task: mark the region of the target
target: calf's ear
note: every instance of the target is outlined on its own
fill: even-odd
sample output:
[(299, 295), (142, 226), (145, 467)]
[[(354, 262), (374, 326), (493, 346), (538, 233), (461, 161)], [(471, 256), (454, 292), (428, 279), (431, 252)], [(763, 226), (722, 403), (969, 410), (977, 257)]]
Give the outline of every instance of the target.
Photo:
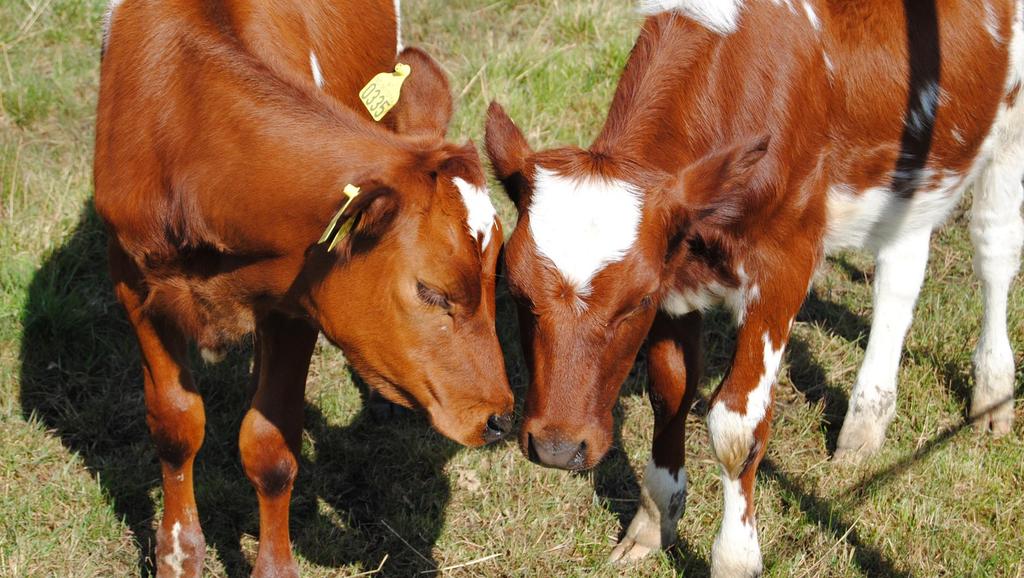
[(682, 198), (695, 222), (710, 226), (727, 227), (741, 222), (757, 208), (769, 191), (766, 178), (759, 178), (758, 167), (769, 151), (770, 137), (764, 134), (754, 139), (747, 140), (713, 151), (683, 171), (681, 183), (684, 188)]
[(388, 115), (397, 133), (427, 137), (444, 138), (452, 116), (453, 107), (449, 84), (446, 74), (439, 64), (423, 50), (413, 47), (407, 47), (397, 57), (397, 62), (409, 65), (412, 70), (403, 84), (399, 101)]
[(670, 191), (671, 198), (666, 201), (667, 240), (666, 263), (673, 262), (685, 243), (696, 235), (708, 240), (730, 235), (732, 230), (753, 215), (771, 192), (770, 180), (759, 169), (769, 150), (770, 138), (764, 135), (753, 139), (745, 139), (731, 145), (715, 149), (683, 170), (663, 189)]
[(525, 210), (531, 186), (526, 176), (526, 160), (533, 153), (524, 136), (498, 102), (492, 102), (488, 109), (485, 132), (485, 147), (496, 177), (501, 183), (506, 193), (521, 213)]

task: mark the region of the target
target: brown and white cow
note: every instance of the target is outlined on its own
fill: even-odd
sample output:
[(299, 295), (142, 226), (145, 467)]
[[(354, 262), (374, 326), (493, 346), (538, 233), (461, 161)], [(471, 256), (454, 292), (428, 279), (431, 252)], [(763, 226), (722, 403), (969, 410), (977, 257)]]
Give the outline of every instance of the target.
[(976, 247), (975, 266), (984, 290), (985, 322), (975, 356), (976, 386), (971, 415), (998, 435), (1011, 429), (1014, 364), (1005, 322), (1008, 289), (1018, 266), (1024, 233), (1020, 213), (1024, 167), (1024, 106), (1018, 97), (1024, 72), (1022, 0), (857, 0), (663, 0), (642, 3), (648, 17), (624, 71), (602, 132), (588, 150), (569, 147), (535, 153), (501, 107), (492, 104), (487, 123), (487, 146), (496, 174), (517, 206), (521, 219), (505, 248), (509, 287), (519, 304), (523, 343), (533, 373), (520, 445), (533, 460), (551, 466), (582, 470), (598, 463), (612, 441), (612, 407), (644, 338), (650, 345), (650, 395), (656, 418), (654, 442), (637, 513), (611, 558), (630, 561), (675, 541), (677, 520), (685, 508), (684, 425), (699, 379), (701, 310), (720, 302), (733, 312), (739, 334), (731, 369), (711, 400), (708, 422), (713, 452), (721, 466), (725, 516), (711, 555), (715, 576), (756, 576), (762, 567), (754, 514), (754, 474), (766, 448), (772, 412), (772, 387), (793, 322), (823, 255), (840, 247), (864, 247), (876, 252), (875, 314), (869, 343), (839, 443), (839, 457), (877, 450), (893, 417), (896, 376), (902, 343), (925, 270), (931, 232), (949, 214), (969, 185), (976, 185), (970, 231)]
[[(300, 449), (305, 380), (319, 330), (342, 349), (360, 376), (392, 402), (425, 409), (437, 430), (470, 447), (501, 438), (511, 429), (512, 398), (495, 329), (494, 275), (502, 238), (476, 148), (443, 142), (452, 107), (448, 84), (438, 64), (414, 48), (397, 55), (412, 68), (400, 103), (384, 120), (392, 129), (373, 123), (355, 96), (371, 76), (395, 68), (398, 18), (393, 0), (346, 2), (160, 0), (113, 2), (104, 41), (95, 153), (95, 206), (111, 230), (110, 263), (115, 289), (136, 332), (143, 357), (147, 417), (163, 472), (164, 514), (157, 533), (157, 573), (161, 576), (200, 576), (205, 549), (193, 492), (193, 461), (204, 437), (204, 406), (185, 364), (189, 339), (215, 357), (244, 335), (256, 333), (255, 395), (240, 431), (240, 452), (245, 471), (257, 490), (260, 513), (260, 544), (254, 575), (296, 575), (290, 544), (287, 512)], [(358, 219), (333, 253), (316, 243), (343, 202), (347, 183), (363, 189), (341, 220)]]

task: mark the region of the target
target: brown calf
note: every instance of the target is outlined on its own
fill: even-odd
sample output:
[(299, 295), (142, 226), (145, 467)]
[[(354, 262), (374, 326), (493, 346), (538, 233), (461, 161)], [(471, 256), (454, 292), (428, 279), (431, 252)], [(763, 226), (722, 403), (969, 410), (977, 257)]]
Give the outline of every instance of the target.
[(772, 386), (795, 318), (824, 253), (847, 245), (876, 251), (875, 314), (871, 337), (840, 440), (839, 458), (876, 450), (894, 413), (895, 379), (902, 343), (925, 270), (930, 232), (949, 214), (969, 184), (976, 184), (971, 230), (977, 249), (975, 265), (984, 287), (985, 323), (976, 354), (976, 391), (971, 414), (997, 434), (1010, 430), (1014, 364), (1005, 324), (1007, 292), (1019, 262), (1023, 231), (1020, 213), (1024, 167), (1024, 109), (1017, 97), (1024, 74), (1022, 0), (829, 1), (825, 0), (662, 0), (643, 3), (649, 16), (623, 73), (602, 133), (588, 150), (565, 148), (535, 153), (499, 106), (491, 106), (486, 145), (497, 175), (518, 207), (521, 219), (506, 247), (508, 283), (519, 304), (524, 347), (533, 372), (520, 444), (533, 461), (576, 470), (594, 466), (610, 448), (613, 408), (620, 388), (645, 337), (650, 345), (650, 394), (655, 413), (654, 442), (637, 513), (612, 559), (632, 560), (675, 541), (677, 521), (685, 507), (684, 424), (701, 374), (701, 310), (720, 302), (733, 311), (739, 334), (731, 369), (711, 400), (708, 423), (713, 451), (720, 464), (725, 503), (723, 523), (712, 553), (713, 574), (728, 577), (760, 574), (762, 566), (754, 516), (754, 475), (766, 448), (772, 412)]
[[(397, 56), (413, 68), (399, 105), (384, 121), (403, 136), (373, 122), (354, 96), (368, 79), (395, 66), (397, 17), (393, 0), (349, 2), (130, 0), (112, 5), (101, 71), (95, 158), (95, 205), (111, 231), (110, 261), (116, 292), (134, 326), (143, 356), (147, 418), (162, 467), (165, 510), (157, 535), (157, 573), (162, 576), (200, 576), (205, 548), (193, 493), (193, 460), (203, 440), (205, 410), (186, 366), (187, 341), (196, 340), (206, 357), (218, 357), (229, 344), (250, 333), (256, 333), (256, 393), (240, 432), (241, 459), (259, 497), (261, 542), (253, 574), (281, 576), (298, 573), (289, 547), (288, 508), (300, 450), (305, 379), (319, 330), (340, 347), (363, 378), (392, 402), (425, 409), (437, 430), (471, 447), (498, 439), (510, 430), (512, 399), (495, 330), (494, 272), (503, 235), (484, 187), (485, 179), (475, 148), (443, 142), (452, 106), (447, 82), (438, 65), (422, 52), (410, 48)], [(363, 189), (342, 217), (358, 219), (333, 253), (316, 242), (342, 204), (347, 183)]]

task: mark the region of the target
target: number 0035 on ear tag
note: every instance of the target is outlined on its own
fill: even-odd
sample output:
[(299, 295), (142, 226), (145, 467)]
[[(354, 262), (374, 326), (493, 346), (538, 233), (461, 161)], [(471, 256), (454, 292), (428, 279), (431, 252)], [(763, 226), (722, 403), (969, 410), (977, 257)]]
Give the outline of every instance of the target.
[(401, 63), (397, 63), (394, 72), (381, 73), (374, 76), (360, 92), (359, 97), (375, 122), (380, 121), (395, 105), (399, 101), (401, 86), (411, 72), (411, 66)]

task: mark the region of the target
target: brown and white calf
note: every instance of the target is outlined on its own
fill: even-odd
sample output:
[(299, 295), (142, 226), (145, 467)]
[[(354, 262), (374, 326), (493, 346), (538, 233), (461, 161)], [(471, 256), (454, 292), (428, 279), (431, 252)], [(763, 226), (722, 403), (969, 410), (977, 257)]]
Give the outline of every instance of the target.
[[(159, 0), (129, 0), (112, 4), (104, 43), (95, 150), (95, 206), (110, 230), (110, 263), (115, 289), (137, 334), (143, 359), (147, 419), (163, 470), (164, 514), (157, 533), (157, 575), (200, 576), (205, 548), (193, 491), (193, 462), (204, 436), (204, 405), (186, 366), (188, 340), (215, 357), (244, 335), (256, 333), (255, 395), (240, 430), (240, 459), (259, 496), (260, 542), (254, 575), (296, 575), (290, 544), (287, 512), (300, 449), (305, 380), (319, 331), (342, 349), (360, 376), (392, 402), (425, 409), (437, 430), (470, 447), (504, 437), (511, 427), (512, 398), (495, 329), (494, 274), (503, 235), (484, 186), (485, 178), (475, 147), (443, 142), (452, 107), (448, 84), (439, 66), (424, 53), (408, 48), (397, 57), (412, 67), (401, 101), (380, 126), (372, 121), (355, 96), (369, 79), (396, 66), (398, 15), (392, 0), (345, 2)], [(358, 219), (334, 252), (316, 242), (344, 202), (347, 183), (363, 189), (341, 220)]]
[(707, 424), (724, 491), (724, 519), (712, 553), (715, 576), (755, 576), (762, 568), (754, 515), (754, 474), (766, 449), (772, 412), (772, 386), (795, 318), (823, 255), (840, 247), (864, 247), (876, 252), (875, 314), (869, 343), (839, 443), (841, 456), (878, 449), (893, 413), (899, 355), (925, 269), (931, 231), (944, 220), (970, 185), (975, 184), (971, 231), (976, 247), (975, 268), (984, 285), (985, 321), (977, 351), (972, 415), (998, 434), (1010, 430), (1014, 367), (1005, 321), (1008, 290), (1017, 268), (1024, 234), (1020, 213), (1024, 167), (1024, 99), (1018, 98), (1024, 67), (1021, 0), (952, 0), (831, 2), (824, 0), (666, 0), (643, 3), (647, 18), (622, 76), (602, 132), (588, 150), (569, 147), (535, 153), (502, 109), (492, 104), (487, 123), (487, 148), (497, 176), (519, 209), (520, 220), (506, 247), (507, 282), (519, 305), (523, 344), (532, 372), (521, 445), (535, 462), (577, 470), (596, 465), (612, 441), (612, 407), (645, 337), (650, 345), (650, 395), (655, 414), (655, 436), (637, 513), (612, 558), (632, 560), (676, 541), (676, 524), (685, 507), (684, 426), (701, 372), (701, 310), (720, 302), (733, 312), (738, 331), (732, 367), (711, 400)]

